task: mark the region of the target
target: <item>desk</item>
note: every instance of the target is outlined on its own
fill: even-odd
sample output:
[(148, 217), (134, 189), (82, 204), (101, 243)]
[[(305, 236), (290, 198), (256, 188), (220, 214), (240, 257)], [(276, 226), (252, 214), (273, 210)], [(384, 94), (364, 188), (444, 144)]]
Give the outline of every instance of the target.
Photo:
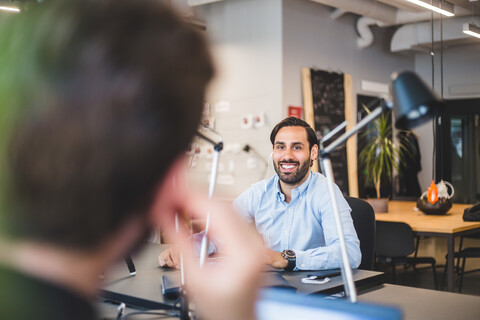
[[(462, 294), (446, 292), (387, 284), (383, 284), (359, 293), (358, 298), (359, 302), (393, 306), (401, 309), (404, 314), (404, 320), (430, 319), (443, 320), (459, 319), (466, 320), (477, 320), (480, 313), (480, 297)], [(97, 308), (99, 311), (102, 319), (114, 320), (117, 313), (117, 306), (112, 304), (98, 303)], [(140, 317), (132, 317), (132, 319), (159, 319), (155, 316), (142, 316)], [(125, 313), (128, 313), (139, 310), (128, 308)]]
[[(120, 264), (111, 270), (108, 270), (105, 274), (105, 284), (102, 289), (102, 296), (107, 299), (124, 302), (132, 305), (152, 309), (160, 309), (171, 308), (174, 302), (163, 297), (161, 285), (161, 278), (163, 274), (178, 275), (180, 271), (158, 267), (157, 256), (165, 246), (149, 244), (140, 254), (134, 256), (133, 260), (136, 266), (137, 272), (136, 276), (130, 276), (126, 264)], [(280, 272), (284, 279), (301, 294), (311, 294), (315, 293), (332, 294), (340, 292), (344, 290), (341, 276), (332, 277), (330, 282), (321, 285), (315, 284), (303, 284), (300, 279), (307, 276), (305, 275), (313, 273), (311, 271), (295, 272)], [(384, 282), (384, 274), (380, 272), (364, 270), (353, 270), (353, 277), (357, 287), (362, 289), (379, 285)], [(274, 274), (271, 272), (265, 272), (265, 275)]]
[(479, 318), (480, 312), (480, 297), (455, 293), (446, 292), (394, 285), (385, 284), (359, 294), (358, 301), (374, 303), (399, 307), (404, 313), (404, 320), (430, 319), (443, 320), (459, 319), (466, 320), (475, 320)]
[(375, 213), (376, 220), (380, 221), (403, 222), (408, 224), (417, 235), (422, 236), (427, 236), (438, 237), (447, 239), (447, 250), (448, 256), (446, 265), (447, 271), (447, 290), (453, 292), (454, 290), (454, 238), (458, 236), (462, 236), (475, 233), (480, 231), (480, 222), (467, 222), (463, 221), (463, 210), (471, 205), (455, 204), (446, 215), (426, 215), (419, 211), (415, 211), (416, 203), (409, 201), (389, 201), (389, 213)]

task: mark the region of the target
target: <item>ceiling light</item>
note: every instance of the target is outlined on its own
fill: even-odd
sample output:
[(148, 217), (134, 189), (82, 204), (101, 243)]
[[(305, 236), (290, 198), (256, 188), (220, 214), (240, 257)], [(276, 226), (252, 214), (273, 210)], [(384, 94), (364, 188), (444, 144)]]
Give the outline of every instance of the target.
[(4, 11), (13, 12), (20, 12), (20, 9), (16, 7), (0, 6), (0, 10)]
[(423, 7), (441, 14), (449, 17), (454, 16), (454, 9), (452, 4), (448, 2), (444, 1), (442, 2), (438, 0), (430, 1), (433, 3), (431, 4), (423, 1), (417, 0), (407, 0), (407, 1)]
[(467, 34), (474, 37), (480, 38), (480, 27), (478, 27), (474, 24), (470, 23), (465, 23), (463, 26), (463, 33)]

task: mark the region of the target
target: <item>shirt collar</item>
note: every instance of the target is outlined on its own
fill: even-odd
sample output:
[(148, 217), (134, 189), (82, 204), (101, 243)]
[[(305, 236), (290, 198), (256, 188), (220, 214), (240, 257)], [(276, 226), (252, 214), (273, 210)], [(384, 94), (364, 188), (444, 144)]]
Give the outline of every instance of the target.
[(284, 201), (285, 197), (283, 193), (281, 191), (280, 185), (280, 181), (277, 173), (274, 178), (274, 187), (275, 193), (277, 197), (277, 201)]
[[(292, 199), (296, 193), (298, 197), (299, 196), (302, 195), (307, 189), (309, 185), (313, 175), (313, 171), (309, 171), (307, 179), (299, 186), (296, 188), (292, 190)], [(280, 181), (278, 175), (279, 174), (276, 174), (274, 183), (275, 193), (277, 195), (277, 199), (284, 201), (285, 197), (281, 190), (280, 185)]]
[(312, 179), (313, 173), (314, 172), (310, 171), (309, 170), (307, 179), (298, 187), (297, 188), (292, 190), (292, 191), (299, 190), (297, 191), (299, 195), (303, 194), (307, 189), (309, 184)]

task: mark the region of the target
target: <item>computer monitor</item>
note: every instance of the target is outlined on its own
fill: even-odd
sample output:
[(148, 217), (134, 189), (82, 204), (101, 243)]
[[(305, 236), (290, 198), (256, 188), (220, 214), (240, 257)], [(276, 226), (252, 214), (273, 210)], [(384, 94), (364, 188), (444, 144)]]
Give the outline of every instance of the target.
[(256, 304), (256, 314), (258, 320), (282, 320), (323, 319), (348, 320), (395, 320), (402, 319), (402, 313), (398, 308), (362, 303), (351, 303), (345, 300), (328, 298), (318, 295), (307, 295), (299, 294), (292, 290), (276, 289), (263, 289), (260, 294), (260, 298)]

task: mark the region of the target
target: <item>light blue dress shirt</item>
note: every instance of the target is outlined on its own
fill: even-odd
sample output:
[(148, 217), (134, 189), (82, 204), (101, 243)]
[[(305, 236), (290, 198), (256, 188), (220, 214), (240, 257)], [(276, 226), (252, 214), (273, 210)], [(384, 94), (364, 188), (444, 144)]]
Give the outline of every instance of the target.
[[(254, 222), (259, 233), (263, 236), (266, 246), (271, 249), (280, 252), (286, 249), (293, 249), (296, 254), (296, 269), (305, 270), (316, 270), (340, 268), (341, 264), (341, 256), (339, 242), (335, 226), (334, 216), (325, 176), (319, 173), (310, 172), (306, 181), (301, 185), (292, 191), (290, 203), (285, 202), (285, 197), (280, 188), (278, 175), (253, 185), (239, 196), (233, 203), (235, 208), (250, 222)], [(352, 268), (357, 268), (361, 261), (360, 243), (357, 236), (350, 213), (351, 209), (337, 186), (335, 188), (346, 245), (350, 263)]]

